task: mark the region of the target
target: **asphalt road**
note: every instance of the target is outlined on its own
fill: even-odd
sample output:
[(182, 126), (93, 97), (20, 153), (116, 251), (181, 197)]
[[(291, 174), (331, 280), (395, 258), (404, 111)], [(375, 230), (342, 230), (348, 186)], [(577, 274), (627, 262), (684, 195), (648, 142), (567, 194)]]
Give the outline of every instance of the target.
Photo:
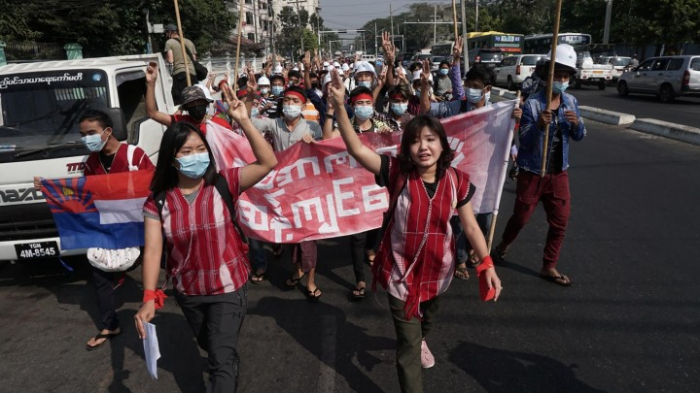
[(615, 85), (610, 85), (602, 92), (595, 86), (584, 86), (580, 89), (571, 89), (566, 91), (576, 97), (580, 105), (588, 106), (608, 110), (635, 115), (638, 118), (650, 118), (695, 127), (700, 127), (700, 97), (680, 97), (668, 104), (661, 103), (656, 96), (632, 94), (625, 98), (618, 96)]
[[(699, 240), (700, 148), (588, 121), (588, 137), (571, 147), (572, 215), (559, 266), (575, 283), (566, 289), (537, 278), (546, 231), (544, 215), (540, 207), (513, 247), (505, 264), (497, 268), (505, 289), (497, 304), (479, 303), (476, 280), (454, 282), (442, 301), (438, 323), (427, 340), (436, 358), (437, 366), (424, 372), (425, 392), (694, 392), (700, 383), (700, 286), (695, 282), (700, 274)], [(84, 344), (95, 331), (96, 306), (85, 263), (71, 259), (76, 272), (68, 275), (57, 262), (0, 266), (0, 392), (193, 392), (202, 387), (207, 360), (197, 349), (185, 320), (171, 297), (155, 318), (161, 346), (158, 381), (151, 380), (146, 371), (141, 342), (137, 339), (132, 320), (141, 298), (139, 272), (131, 273), (117, 295), (124, 304), (119, 311), (124, 333), (97, 351), (85, 352)], [(285, 277), (291, 272), (288, 252), (277, 261), (268, 253), (271, 264), (269, 281), (249, 287), (250, 307), (240, 338), (242, 392), (398, 392), (394, 360), (394, 333), (385, 295), (371, 293), (362, 303), (350, 303), (345, 299), (353, 281), (347, 240), (321, 241), (318, 285), (325, 292), (319, 304), (308, 304), (300, 290), (281, 291)], [(500, 234), (513, 206), (514, 182), (507, 182), (496, 236)]]

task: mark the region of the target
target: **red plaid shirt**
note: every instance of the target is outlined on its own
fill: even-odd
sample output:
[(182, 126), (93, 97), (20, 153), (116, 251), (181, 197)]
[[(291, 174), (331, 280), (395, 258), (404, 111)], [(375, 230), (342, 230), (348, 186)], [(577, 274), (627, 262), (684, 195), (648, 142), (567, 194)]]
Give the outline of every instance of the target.
[[(127, 155), (127, 151), (129, 147), (127, 144), (121, 144), (119, 148), (115, 154), (110, 168), (109, 173), (114, 173), (129, 172), (129, 163)], [(85, 163), (84, 174), (85, 176), (94, 175), (102, 175), (108, 173), (102, 164), (99, 157), (99, 152), (91, 152)], [(140, 170), (149, 169), (155, 168), (150, 159), (142, 149), (138, 147), (133, 147), (134, 151), (131, 164)]]
[[(232, 222), (231, 215), (224, 201), (213, 184), (202, 186), (193, 202), (189, 204), (177, 187), (167, 191), (164, 205), (162, 209), (162, 224), (165, 235), (166, 247), (168, 257), (166, 271), (173, 281), (173, 286), (177, 291), (186, 295), (212, 295), (233, 292), (246, 283), (250, 270), (247, 254), (247, 248), (242, 242)], [(240, 193), (240, 168), (231, 168), (220, 172), (226, 179), (235, 204)], [(160, 216), (152, 195), (144, 204), (144, 211), (153, 216)]]

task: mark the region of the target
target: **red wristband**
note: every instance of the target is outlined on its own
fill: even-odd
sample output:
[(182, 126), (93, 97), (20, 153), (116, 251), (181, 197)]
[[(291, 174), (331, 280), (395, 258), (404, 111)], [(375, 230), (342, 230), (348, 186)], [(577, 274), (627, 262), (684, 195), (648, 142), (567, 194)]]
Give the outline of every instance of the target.
[(154, 300), (155, 308), (158, 309), (162, 308), (164, 305), (164, 301), (167, 297), (161, 288), (156, 290), (144, 290), (143, 303), (145, 303), (151, 300)]
[(476, 267), (477, 275), (478, 276), (479, 276), (486, 270), (495, 266), (492, 259), (490, 255), (487, 255), (487, 256), (483, 258), (480, 264)]

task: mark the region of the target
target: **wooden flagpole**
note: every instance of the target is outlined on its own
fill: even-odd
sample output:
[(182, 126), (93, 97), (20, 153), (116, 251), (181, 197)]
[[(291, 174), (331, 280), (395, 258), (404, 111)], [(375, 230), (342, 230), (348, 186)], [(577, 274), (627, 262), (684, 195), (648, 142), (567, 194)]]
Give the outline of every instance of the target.
[(192, 83), (190, 74), (189, 69), (189, 61), (185, 45), (185, 38), (183, 34), (179, 8), (178, 0), (174, 0), (176, 19), (178, 29), (178, 33), (180, 38), (181, 49), (184, 62), (186, 76), (187, 86), (190, 86)]
[[(550, 109), (552, 97), (552, 89), (555, 65), (556, 53), (560, 23), (560, 17), (562, 5), (562, 0), (557, 0), (556, 13), (555, 17), (550, 60), (548, 79), (546, 89), (546, 93), (547, 103), (546, 110)], [(541, 176), (542, 178), (546, 175), (549, 141), (549, 124), (546, 124), (544, 132), (544, 143), (542, 149)]]
[[(456, 0), (452, 0), (452, 4), (454, 32), (454, 38), (455, 42), (456, 42), (458, 35), (459, 37), (458, 30), (458, 24), (457, 15)], [(458, 59), (456, 60), (453, 59), (453, 63), (454, 62), (458, 61)]]
[[(490, 227), (488, 232), (487, 241), (487, 249), (490, 255), (493, 244), (493, 240), (495, 232), (496, 224), (498, 216), (498, 210), (493, 212), (493, 216)], [(518, 88), (516, 96), (516, 105), (520, 105), (521, 96), (521, 92)], [(506, 161), (506, 171), (507, 169), (507, 159)], [(517, 130), (513, 130), (514, 133)]]
[(242, 28), (242, 24), (244, 12), (244, 0), (239, 0), (240, 4), (239, 18), (238, 25), (238, 32), (237, 43), (236, 56), (234, 77), (233, 84), (235, 90), (239, 89), (238, 88), (238, 76), (239, 72), (240, 52), (242, 33), (243, 35)]

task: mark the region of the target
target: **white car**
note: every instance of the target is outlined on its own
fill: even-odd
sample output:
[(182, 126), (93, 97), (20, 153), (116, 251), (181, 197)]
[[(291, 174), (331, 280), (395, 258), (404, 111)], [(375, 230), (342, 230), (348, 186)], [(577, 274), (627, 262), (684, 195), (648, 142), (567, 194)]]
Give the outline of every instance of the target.
[(613, 67), (613, 73), (612, 78), (613, 82), (617, 82), (620, 76), (630, 68), (631, 61), (631, 57), (617, 56), (603, 56), (598, 61), (599, 64), (611, 64)]
[(671, 102), (677, 97), (683, 95), (700, 95), (700, 55), (680, 55), (678, 56), (670, 56), (652, 57), (641, 62), (639, 66), (621, 75), (617, 85), (617, 91), (620, 96), (625, 97), (631, 93), (652, 94), (657, 95), (662, 102)]
[(514, 90), (528, 77), (532, 74), (538, 61), (546, 59), (546, 54), (520, 54), (518, 55), (510, 56), (503, 59), (495, 69), (496, 75), (496, 85), (502, 86), (506, 86), (508, 90)]

